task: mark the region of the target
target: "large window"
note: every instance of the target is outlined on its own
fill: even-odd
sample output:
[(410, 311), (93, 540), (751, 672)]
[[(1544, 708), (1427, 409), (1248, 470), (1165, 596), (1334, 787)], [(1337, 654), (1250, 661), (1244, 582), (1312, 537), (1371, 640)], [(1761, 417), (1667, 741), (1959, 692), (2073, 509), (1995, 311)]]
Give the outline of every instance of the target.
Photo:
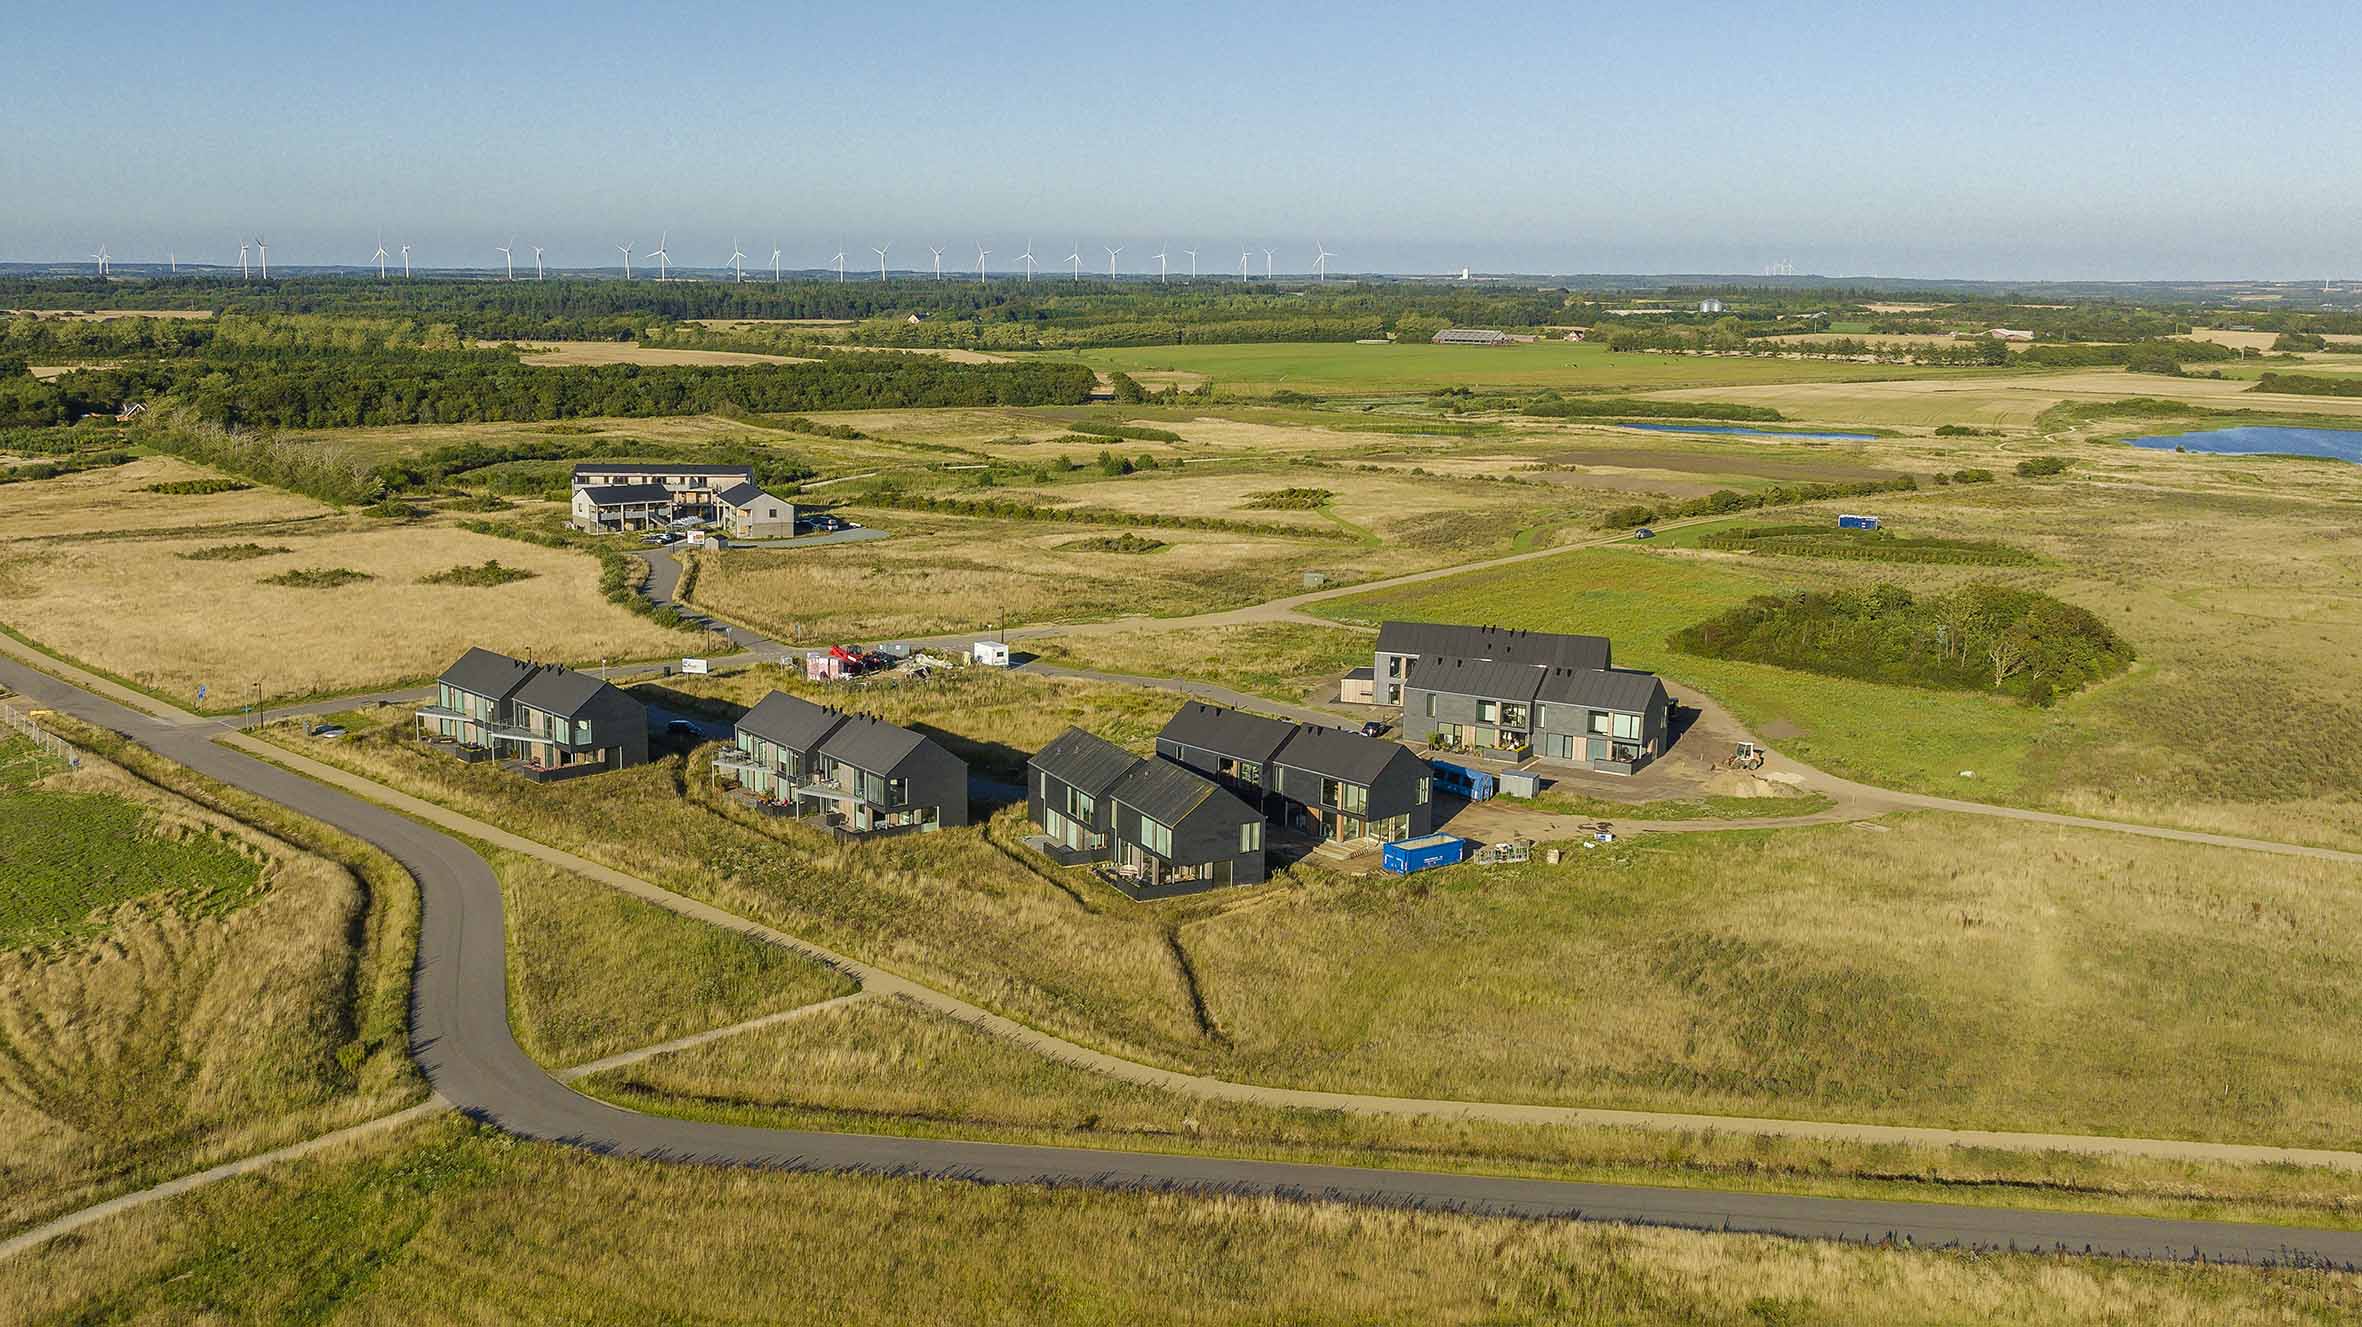
[(1263, 827), (1260, 821), (1250, 821), (1240, 825), (1239, 842), (1239, 850), (1242, 854), (1261, 850), (1262, 845), (1262, 835)]
[(1415, 805), (1425, 805), (1430, 803), (1432, 778), (1423, 776), (1416, 781), (1415, 792)]
[(1480, 723), (1500, 723), (1502, 706), (1499, 702), (1488, 700), (1478, 700), (1477, 705), (1477, 718)]
[(1388, 659), (1388, 677), (1398, 679), (1403, 676), (1403, 658), (1398, 655), (1390, 655)]
[(1429, 691), (1425, 696), (1425, 713), (1427, 717), (1434, 717), (1437, 713), (1437, 698), (1435, 693)]
[(1337, 780), (1323, 780), (1323, 802), (1346, 812), (1359, 814), (1366, 811), (1368, 791), (1366, 787)]
[(1095, 818), (1095, 798), (1069, 786), (1068, 793), (1068, 814), (1085, 823), (1091, 823)]
[(1513, 728), (1525, 728), (1528, 723), (1528, 706), (1515, 704), (1503, 704), (1500, 722), (1505, 726)]
[(1169, 860), (1172, 854), (1172, 832), (1170, 827), (1143, 815), (1141, 819), (1140, 839), (1143, 847), (1150, 852)]
[(1641, 718), (1638, 714), (1616, 713), (1612, 717), (1612, 736), (1621, 739), (1638, 739), (1641, 735)]
[(1238, 779), (1247, 784), (1260, 787), (1263, 779), (1263, 768), (1260, 762), (1249, 762), (1241, 761), (1238, 767)]
[(1589, 721), (1588, 729), (1591, 734), (1604, 736), (1609, 733), (1609, 714), (1599, 711), (1591, 711), (1588, 715)]
[(574, 743), (588, 745), (592, 741), (591, 722), (585, 719), (579, 719), (574, 722)]

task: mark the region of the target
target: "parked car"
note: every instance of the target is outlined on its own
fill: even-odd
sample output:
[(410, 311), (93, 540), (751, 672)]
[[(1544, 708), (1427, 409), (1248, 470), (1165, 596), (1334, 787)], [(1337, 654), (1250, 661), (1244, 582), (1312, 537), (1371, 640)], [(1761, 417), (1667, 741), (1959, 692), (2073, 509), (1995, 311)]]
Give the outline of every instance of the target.
[(1389, 726), (1386, 722), (1379, 720), (1365, 721), (1360, 730), (1360, 735), (1371, 738), (1382, 737), (1388, 730)]
[(673, 718), (666, 724), (666, 730), (669, 735), (694, 739), (701, 739), (704, 735), (697, 724), (690, 720), (682, 718)]
[(816, 532), (828, 533), (847, 528), (847, 522), (840, 518), (829, 515), (816, 515), (809, 519), (810, 528)]
[(332, 724), (322, 724), (308, 730), (308, 735), (315, 738), (332, 739), (344, 737), (347, 733), (346, 728), (340, 725)]
[(1634, 538), (1643, 540), (1655, 538), (1655, 533), (1652, 528), (1642, 527), (1635, 531)]

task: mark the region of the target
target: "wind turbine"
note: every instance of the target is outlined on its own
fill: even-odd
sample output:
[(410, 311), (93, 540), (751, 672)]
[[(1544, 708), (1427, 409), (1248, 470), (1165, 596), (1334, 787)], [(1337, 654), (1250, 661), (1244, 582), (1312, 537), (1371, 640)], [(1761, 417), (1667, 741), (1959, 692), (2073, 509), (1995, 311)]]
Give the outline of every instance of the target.
[(388, 252), (382, 242), (382, 235), (379, 240), (373, 257), (380, 267), (380, 279), (384, 281), (386, 274), (386, 263)]
[(1335, 255), (1325, 250), (1324, 246), (1316, 242), (1316, 269), (1319, 274), (1319, 280), (1325, 284), (1325, 265), (1328, 258)]
[(1267, 249), (1262, 250), (1266, 260), (1266, 282), (1272, 280), (1274, 251)]
[(662, 231), (660, 235), (660, 245), (651, 253), (659, 262), (660, 270), (659, 281), (669, 281), (669, 270), (668, 231)]
[(834, 264), (841, 284), (846, 280), (845, 267), (845, 254), (841, 247), (831, 260)]
[(880, 278), (882, 283), (888, 279), (887, 274), (886, 257), (891, 242), (885, 246), (871, 246), (874, 252), (878, 255), (880, 262)]
[(1161, 285), (1167, 281), (1167, 255), (1161, 248), (1158, 253), (1153, 256), (1159, 264), (1159, 281)]
[(410, 244), (404, 244), (399, 248), (403, 260), (406, 280), (411, 276), (411, 267), (410, 262), (411, 248)]
[(935, 279), (941, 282), (942, 278), (941, 258), (944, 250), (940, 247), (930, 245), (929, 248), (934, 260)]
[(506, 265), (506, 273), (504, 280), (513, 281), (513, 254), (511, 246), (494, 246), (496, 250), (504, 255), (504, 261)]
[(728, 260), (734, 269), (736, 283), (743, 283), (744, 279), (743, 262), (747, 255), (745, 255), (734, 238), (733, 243), (733, 253)]
[(633, 245), (628, 244), (616, 245), (623, 257), (623, 268), (624, 278), (627, 282), (631, 280), (631, 257)]
[(241, 279), (249, 279), (251, 275), (248, 263), (249, 243), (241, 240), (240, 249)]
[(1078, 283), (1081, 279), (1080, 270), (1079, 239), (1070, 255), (1070, 261), (1074, 269), (1074, 278)]
[(267, 255), (267, 242), (259, 236), (255, 241), (259, 256), (260, 275), (262, 279), (268, 280), (269, 275)]
[(1029, 238), (1026, 249), (1017, 261), (1024, 265), (1026, 272), (1026, 279), (1029, 284), (1033, 278), (1035, 268), (1037, 264), (1034, 256), (1031, 251)]
[(1190, 260), (1190, 278), (1194, 282), (1198, 276), (1197, 265), (1197, 251), (1192, 248), (1183, 250)]
[(1109, 273), (1112, 282), (1116, 277), (1116, 258), (1122, 251), (1122, 246), (1106, 249), (1109, 260)]
[(771, 258), (775, 284), (780, 281), (780, 263), (781, 251), (779, 247), (775, 246)]
[(536, 268), (536, 282), (542, 281), (544, 277), (543, 255), (544, 251), (543, 246), (534, 245), (533, 249)]
[(168, 262), (170, 266), (172, 274), (177, 275), (177, 258), (176, 251), (168, 251)]
[(985, 260), (991, 251), (979, 244), (977, 262), (978, 278), (980, 285), (986, 282)]
[(1242, 249), (1240, 270), (1242, 284), (1249, 282), (1249, 267), (1250, 251)]
[(107, 274), (109, 257), (106, 247), (103, 243), (91, 256), (95, 260), (97, 277), (104, 278)]

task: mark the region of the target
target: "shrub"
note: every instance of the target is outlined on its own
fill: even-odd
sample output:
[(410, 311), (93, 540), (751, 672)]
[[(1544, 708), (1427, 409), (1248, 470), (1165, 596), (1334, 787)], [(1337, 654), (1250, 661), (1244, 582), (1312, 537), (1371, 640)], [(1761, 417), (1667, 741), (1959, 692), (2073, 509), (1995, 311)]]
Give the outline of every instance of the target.
[(1937, 427), (1934, 431), (1934, 435), (1940, 437), (1978, 437), (1995, 436), (1998, 430), (1955, 424), (1948, 424)]
[(1698, 546), (1718, 550), (1858, 561), (1960, 565), (2021, 565), (2036, 561), (2035, 555), (2013, 546), (1990, 541), (1898, 536), (1888, 530), (1853, 530), (1817, 523), (1716, 530), (1697, 539)]
[(201, 495), (248, 490), (252, 486), (237, 480), (219, 477), (209, 477), (197, 479), (162, 482), (145, 486), (144, 491), (161, 494), (180, 495)]
[(1101, 552), (1123, 554), (1145, 554), (1159, 551), (1170, 546), (1167, 542), (1127, 531), (1113, 536), (1099, 536), (1060, 544), (1056, 546), (1059, 550)]
[(421, 577), (419, 584), (477, 587), (495, 587), (534, 577), (537, 573), (525, 569), (506, 566), (491, 558), (481, 565), (461, 565)]
[(1989, 483), (1994, 482), (1996, 476), (1992, 470), (1980, 468), (1966, 468), (1951, 473), (1949, 477), (1952, 482), (1963, 485)]
[(2055, 475), (2065, 472), (2070, 463), (2067, 459), (2053, 456), (2041, 456), (2019, 461), (2014, 472), (2021, 477), (2035, 477)]
[(187, 551), (178, 555), (182, 560), (205, 561), (242, 561), (288, 553), (293, 550), (284, 546), (265, 546), (250, 542), (236, 544), (218, 545)]
[(1184, 441), (1179, 434), (1166, 430), (1147, 426), (1082, 422), (1068, 425), (1069, 433), (1115, 439), (1177, 443)]
[(1240, 505), (1243, 510), (1315, 510), (1327, 505), (1335, 495), (1332, 491), (1319, 488), (1292, 487), (1255, 494)]
[(292, 570), (261, 580), (260, 584), (303, 589), (331, 589), (375, 579), (370, 574), (347, 568), (317, 568)]
[(1915, 491), (1918, 487), (1915, 477), (1902, 475), (1887, 480), (1781, 485), (1748, 494), (1722, 489), (1704, 497), (1656, 506), (1629, 505), (1606, 512), (1599, 523), (1605, 528), (1620, 528), (1703, 515), (1724, 514), (1743, 510), (1872, 495), (1878, 493)]
[(387, 498), (362, 509), (363, 516), (380, 519), (412, 519), (428, 514), (423, 509), (393, 498)]

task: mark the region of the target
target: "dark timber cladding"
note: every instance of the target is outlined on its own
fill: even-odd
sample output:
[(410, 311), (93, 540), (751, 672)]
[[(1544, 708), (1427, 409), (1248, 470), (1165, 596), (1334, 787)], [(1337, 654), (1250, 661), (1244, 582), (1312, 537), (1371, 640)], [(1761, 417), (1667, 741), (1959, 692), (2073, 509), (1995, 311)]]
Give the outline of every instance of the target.
[(644, 763), (648, 757), (647, 717), (641, 703), (598, 678), (556, 665), (537, 664), (473, 647), (438, 677), (435, 697), (416, 711), (422, 738), (467, 761), (494, 759), (534, 780), (565, 778)]
[(1262, 812), (1199, 774), (1164, 759), (1144, 759), (1082, 730), (1069, 728), (1029, 761), (1028, 814), (1046, 842), (1032, 842), (1061, 864), (1110, 863), (1100, 876), (1135, 900), (1166, 897), (1229, 885), (1258, 883), (1267, 878)]
[(1200, 703), (1184, 706), (1158, 735), (1158, 754), (1212, 777), (1259, 806), (1272, 822), (1327, 839), (1346, 841), (1374, 838), (1389, 841), (1426, 834), (1434, 828), (1430, 770), (1413, 753), (1398, 744), (1332, 728), (1260, 718)]
[(734, 729), (734, 749), (716, 758), (715, 769), (762, 805), (822, 812), (829, 827), (844, 836), (930, 831), (969, 824), (966, 764), (929, 737), (869, 716), (848, 714), (775, 690), (740, 718)]

